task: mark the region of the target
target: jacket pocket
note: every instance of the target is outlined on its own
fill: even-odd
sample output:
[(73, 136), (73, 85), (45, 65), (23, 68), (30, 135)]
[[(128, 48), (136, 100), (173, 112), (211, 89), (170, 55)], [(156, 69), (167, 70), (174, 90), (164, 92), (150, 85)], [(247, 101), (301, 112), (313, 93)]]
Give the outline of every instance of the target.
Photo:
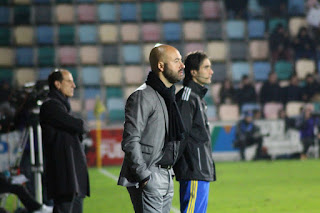
[(153, 151), (153, 146), (148, 145), (144, 144), (141, 144), (141, 150), (143, 154), (151, 154)]

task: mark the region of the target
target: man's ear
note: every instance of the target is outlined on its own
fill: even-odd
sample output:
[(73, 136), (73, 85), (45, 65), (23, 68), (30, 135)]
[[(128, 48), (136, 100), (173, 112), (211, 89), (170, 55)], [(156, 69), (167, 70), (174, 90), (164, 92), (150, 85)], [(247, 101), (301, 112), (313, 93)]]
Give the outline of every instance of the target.
[(57, 81), (54, 82), (55, 87), (59, 90), (61, 86), (61, 82)]
[(158, 68), (162, 73), (164, 70), (164, 62), (158, 62)]
[(197, 70), (191, 70), (190, 72), (192, 77), (195, 77), (197, 74)]

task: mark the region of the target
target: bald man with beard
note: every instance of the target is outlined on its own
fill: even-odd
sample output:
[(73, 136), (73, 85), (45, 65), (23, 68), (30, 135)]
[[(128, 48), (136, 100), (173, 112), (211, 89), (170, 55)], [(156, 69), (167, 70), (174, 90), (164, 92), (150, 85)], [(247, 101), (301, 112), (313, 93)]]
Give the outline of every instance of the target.
[(172, 179), (173, 173), (172, 167), (176, 160), (178, 152), (179, 143), (183, 138), (184, 132), (184, 128), (179, 110), (175, 101), (175, 88), (174, 83), (181, 81), (184, 75), (183, 72), (184, 66), (181, 55), (177, 49), (168, 45), (160, 45), (155, 47), (151, 50), (149, 58), (151, 70), (148, 75), (146, 82), (130, 95), (126, 103), (125, 112), (125, 119), (122, 146), (125, 155), (120, 174), (118, 184), (127, 187), (135, 212), (157, 212), (161, 213), (170, 212), (171, 204), (174, 192)]

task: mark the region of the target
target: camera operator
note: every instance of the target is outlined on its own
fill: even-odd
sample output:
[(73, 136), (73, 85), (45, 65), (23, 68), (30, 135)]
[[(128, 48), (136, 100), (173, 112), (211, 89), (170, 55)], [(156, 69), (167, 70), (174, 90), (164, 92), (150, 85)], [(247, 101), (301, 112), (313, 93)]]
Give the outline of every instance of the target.
[(239, 148), (241, 160), (245, 160), (245, 148), (254, 144), (258, 144), (257, 145), (256, 153), (254, 159), (256, 160), (262, 157), (262, 141), (263, 137), (260, 132), (260, 128), (256, 125), (254, 124), (253, 119), (253, 114), (250, 110), (244, 113), (244, 118), (237, 123), (236, 128), (235, 139), (233, 143), (234, 148)]
[[(306, 107), (301, 109), (301, 113), (300, 115), (297, 119), (296, 126), (300, 131), (300, 137), (303, 147), (303, 151), (300, 156), (300, 159), (303, 160), (307, 158), (307, 152), (310, 146), (314, 145), (315, 139), (315, 128), (317, 128), (319, 133), (319, 126), (320, 122), (318, 116), (314, 116), (312, 115), (312, 111), (310, 108)], [(318, 139), (320, 135), (318, 132)]]

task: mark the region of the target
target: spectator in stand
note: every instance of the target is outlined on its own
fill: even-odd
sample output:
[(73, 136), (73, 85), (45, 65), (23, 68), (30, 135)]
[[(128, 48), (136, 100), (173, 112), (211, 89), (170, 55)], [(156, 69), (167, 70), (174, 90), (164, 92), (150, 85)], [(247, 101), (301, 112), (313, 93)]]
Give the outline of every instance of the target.
[(236, 0), (238, 1), (230, 0), (225, 0), (225, 5), (228, 15), (229, 18), (232, 19), (242, 19), (246, 18), (247, 14), (247, 10), (248, 0)]
[(257, 95), (255, 89), (255, 88), (252, 84), (250, 79), (248, 75), (244, 75), (242, 78), (239, 89), (238, 89), (237, 93), (238, 103), (240, 107), (241, 108), (243, 104), (248, 103), (256, 103), (257, 101)]
[(315, 54), (315, 45), (313, 40), (310, 35), (309, 35), (306, 27), (301, 27), (296, 38), (293, 41), (293, 46), (295, 51), (295, 55), (296, 59), (303, 58), (314, 58)]
[(235, 99), (235, 90), (230, 79), (226, 79), (223, 83), (223, 84), (219, 92), (220, 99), (220, 103), (223, 104), (232, 104), (236, 102)]
[(279, 85), (277, 78), (277, 74), (274, 72), (270, 72), (268, 76), (268, 80), (265, 82), (264, 83), (260, 91), (260, 101), (262, 105), (263, 105), (268, 102), (276, 102), (281, 103), (282, 101), (281, 88)]
[(292, 58), (292, 56), (290, 46), (290, 40), (288, 31), (286, 30), (282, 24), (278, 24), (271, 34), (269, 40), (269, 45), (272, 55), (272, 60), (275, 61), (280, 60), (278, 59), (291, 60)]
[(291, 101), (302, 101), (303, 91), (301, 87), (299, 85), (299, 80), (296, 74), (294, 74), (290, 77), (290, 81), (289, 85), (284, 88), (283, 89), (283, 100), (284, 104), (285, 104)]
[(320, 95), (320, 86), (316, 79), (315, 78), (313, 74), (308, 74), (306, 77), (305, 81), (305, 85), (303, 88), (303, 101), (308, 102), (316, 101), (320, 101), (319, 97)]
[(307, 22), (311, 29), (313, 36), (314, 39), (317, 44), (320, 44), (320, 5), (318, 1), (316, 0), (311, 0), (313, 1), (308, 1), (308, 3), (307, 4), (309, 9), (308, 9), (306, 17)]
[(267, 14), (270, 17), (285, 17), (287, 14), (287, 10), (288, 0), (259, 0), (260, 5), (266, 8)]

